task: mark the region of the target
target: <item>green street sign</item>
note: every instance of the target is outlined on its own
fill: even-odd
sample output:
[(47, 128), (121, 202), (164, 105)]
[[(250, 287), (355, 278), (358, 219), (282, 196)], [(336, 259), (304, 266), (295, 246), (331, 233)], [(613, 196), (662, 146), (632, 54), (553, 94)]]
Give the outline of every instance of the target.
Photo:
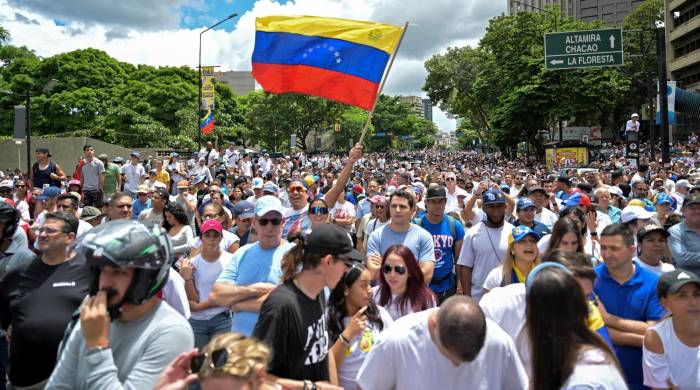
[(545, 70), (551, 70), (581, 68), (609, 66), (622, 66), (624, 61), (622, 33), (622, 29), (602, 29), (600, 30), (592, 30), (548, 33), (544, 34), (545, 64)]

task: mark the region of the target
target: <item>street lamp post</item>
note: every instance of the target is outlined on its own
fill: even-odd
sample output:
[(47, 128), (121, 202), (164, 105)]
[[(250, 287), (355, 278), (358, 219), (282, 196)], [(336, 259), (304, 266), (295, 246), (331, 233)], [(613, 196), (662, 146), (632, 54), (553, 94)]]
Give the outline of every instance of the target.
[(201, 110), (202, 94), (202, 62), (201, 64), (202, 50), (201, 48), (202, 44), (202, 35), (206, 32), (223, 23), (228, 20), (233, 18), (239, 15), (235, 12), (230, 15), (224, 19), (211, 26), (200, 32), (199, 37), (199, 57), (198, 62), (199, 78), (198, 82), (199, 88), (198, 88), (197, 119), (197, 134), (198, 152), (201, 148), (201, 130), (199, 125), (200, 123)]
[[(30, 143), (31, 135), (31, 118), (30, 111), (31, 97), (32, 97), (29, 93), (23, 94), (18, 93), (8, 90), (0, 90), (1, 93), (9, 94), (22, 97), (24, 99), (26, 108), (25, 115), (25, 133), (26, 141), (27, 175), (29, 176), (31, 173), (31, 147)], [(58, 82), (56, 79), (51, 79), (43, 86), (42, 91), (45, 92), (49, 92), (54, 89)]]

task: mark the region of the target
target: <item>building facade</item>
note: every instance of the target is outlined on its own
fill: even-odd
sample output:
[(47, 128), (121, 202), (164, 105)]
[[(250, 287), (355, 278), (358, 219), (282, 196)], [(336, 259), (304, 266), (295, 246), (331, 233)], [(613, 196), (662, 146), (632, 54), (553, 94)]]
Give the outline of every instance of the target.
[(666, 20), (665, 26), (666, 42), (666, 57), (669, 79), (676, 81), (678, 87), (689, 90), (700, 91), (700, 1), (694, 0), (665, 0)]
[(575, 2), (578, 0), (508, 0), (507, 13), (509, 16), (514, 15), (520, 12), (540, 12), (548, 6), (557, 5), (565, 16), (576, 17), (576, 11)]
[(220, 82), (224, 82), (230, 86), (237, 95), (245, 95), (256, 90), (256, 83), (251, 71), (227, 71), (225, 72), (214, 72), (214, 77)]

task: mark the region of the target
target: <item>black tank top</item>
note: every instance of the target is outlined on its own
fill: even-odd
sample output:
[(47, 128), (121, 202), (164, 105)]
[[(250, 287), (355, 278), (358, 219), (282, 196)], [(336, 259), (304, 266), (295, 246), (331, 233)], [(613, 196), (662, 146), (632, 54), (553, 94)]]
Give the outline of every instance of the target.
[(42, 188), (45, 184), (49, 184), (49, 186), (57, 187), (61, 187), (61, 182), (50, 177), (50, 174), (55, 172), (56, 165), (51, 161), (45, 170), (41, 170), (38, 162), (34, 164), (33, 171), (33, 187), (38, 188)]

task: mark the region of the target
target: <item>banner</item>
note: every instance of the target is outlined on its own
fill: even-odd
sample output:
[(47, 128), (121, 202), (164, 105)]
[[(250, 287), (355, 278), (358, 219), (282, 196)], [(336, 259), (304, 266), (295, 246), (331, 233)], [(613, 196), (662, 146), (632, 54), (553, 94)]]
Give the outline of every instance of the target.
[(202, 95), (201, 110), (213, 110), (215, 105), (215, 90), (213, 82), (214, 76), (214, 67), (202, 67)]
[[(668, 117), (669, 125), (673, 125), (676, 124), (675, 117), (675, 101), (677, 88), (676, 85), (676, 81), (667, 81), (668, 111)], [(657, 84), (657, 89), (656, 112), (656, 124), (661, 124), (660, 100), (658, 92), (658, 82)]]

